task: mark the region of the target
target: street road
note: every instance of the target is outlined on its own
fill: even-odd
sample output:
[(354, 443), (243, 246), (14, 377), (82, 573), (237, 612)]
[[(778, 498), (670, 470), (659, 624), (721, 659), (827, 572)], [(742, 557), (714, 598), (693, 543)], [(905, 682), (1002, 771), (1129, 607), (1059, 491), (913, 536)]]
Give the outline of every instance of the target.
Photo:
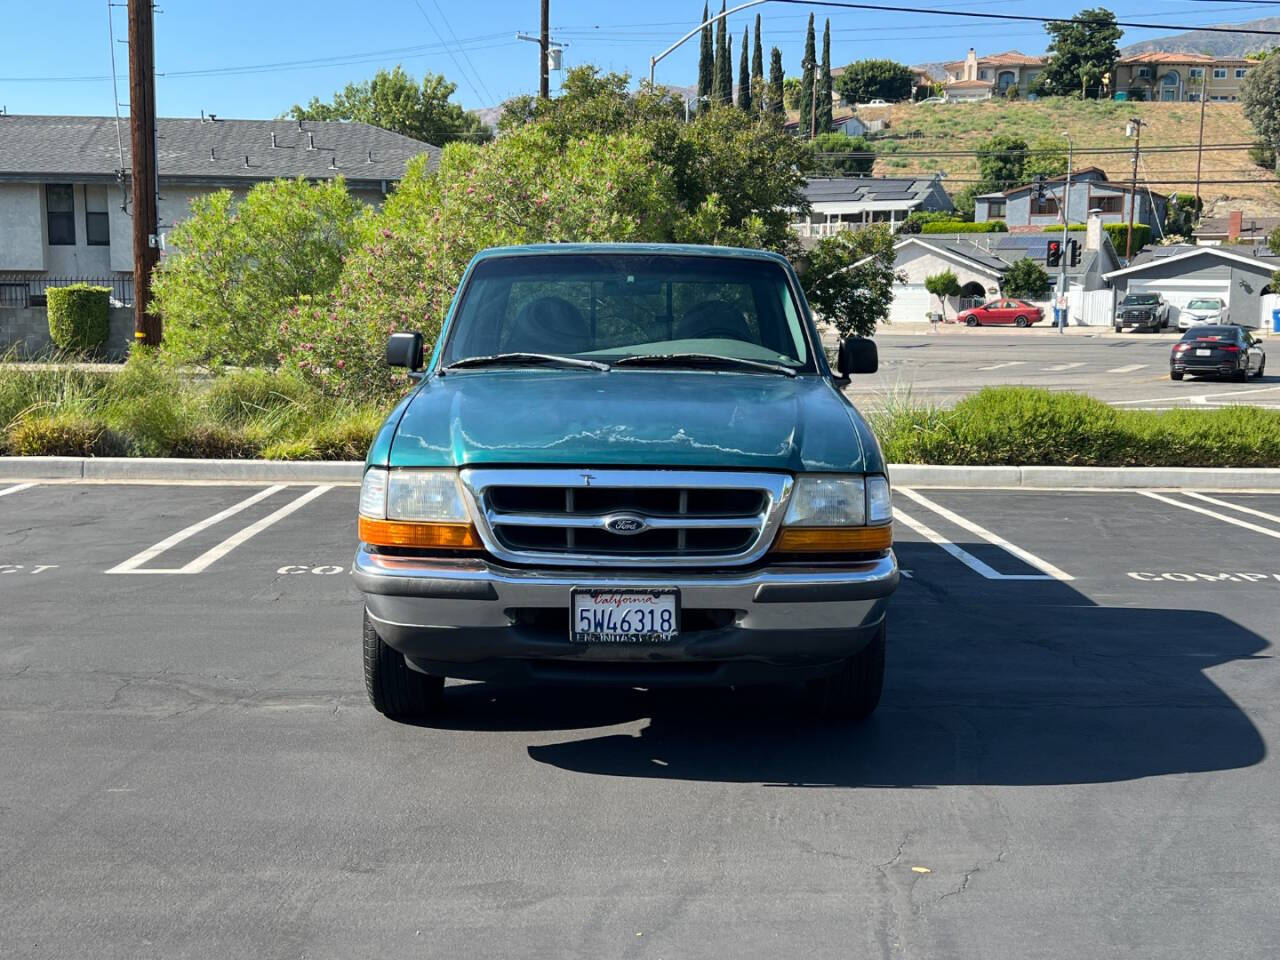
[(1119, 406), (1158, 408), (1216, 406), (1243, 403), (1280, 408), (1280, 339), (1264, 335), (1263, 346), (1276, 355), (1268, 367), (1268, 375), (1243, 384), (1220, 380), (1189, 379), (1174, 383), (1168, 376), (1168, 352), (1181, 333), (1115, 335), (1101, 331), (1096, 335), (1058, 334), (1051, 329), (1009, 331), (983, 328), (959, 330), (944, 328), (944, 332), (926, 335), (878, 333), (875, 338), (879, 350), (881, 369), (876, 375), (855, 377), (846, 392), (862, 410), (875, 409), (891, 395), (948, 406), (987, 385), (1020, 384), (1053, 390), (1083, 392)]
[[(422, 727), (390, 723), (367, 706), (360, 673), (360, 597), (349, 580), (357, 490), (353, 488), (0, 483), (0, 951), (7, 958), (265, 958), (446, 957), (829, 958), (1275, 958), (1280, 934), (1275, 905), (1280, 767), (1265, 745), (1280, 738), (1280, 671), (1270, 645), (1280, 618), (1280, 495), (896, 490), (903, 585), (892, 604), (887, 689), (880, 711), (862, 728), (826, 728), (804, 719), (799, 691), (599, 691), (451, 684), (445, 721)], [(1141, 347), (1115, 350), (1139, 363)]]

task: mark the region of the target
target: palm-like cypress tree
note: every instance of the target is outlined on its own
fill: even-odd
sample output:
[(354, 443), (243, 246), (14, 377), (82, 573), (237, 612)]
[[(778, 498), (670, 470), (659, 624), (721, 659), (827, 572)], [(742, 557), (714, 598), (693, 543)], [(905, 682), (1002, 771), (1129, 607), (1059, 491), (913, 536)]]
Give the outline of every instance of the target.
[(744, 32), (741, 47), (739, 66), (739, 86), (737, 100), (738, 107), (745, 111), (750, 111), (752, 107), (752, 100), (751, 79), (749, 71), (749, 57), (748, 53), (749, 35), (750, 31), (748, 27)]
[(785, 115), (784, 92), (784, 75), (781, 52), (777, 47), (772, 47), (771, 52), (771, 60), (767, 98), (769, 111), (780, 116)]
[(799, 129), (807, 134), (811, 131), (811, 120), (814, 102), (816, 57), (814, 23), (814, 17), (812, 12), (809, 17), (802, 67), (800, 113), (800, 122)]
[(763, 92), (764, 71), (761, 30), (761, 16), (757, 14), (756, 19), (753, 51), (751, 65), (751, 77), (753, 92), (753, 98), (757, 100), (755, 106), (759, 109), (764, 109), (765, 98)]
[[(732, 46), (728, 38), (727, 25), (727, 17), (722, 16), (719, 21), (717, 27), (718, 50), (717, 55), (717, 76), (720, 86), (720, 94), (716, 101), (726, 106), (733, 106), (733, 79)], [(722, 15), (725, 11), (726, 3), (722, 0)]]
[(832, 82), (830, 60), (830, 22), (827, 18), (824, 29), (821, 64), (818, 81), (817, 102), (817, 117), (816, 128), (819, 133), (824, 133), (830, 131), (832, 123)]
[[(712, 41), (712, 27), (708, 25), (702, 28), (699, 60), (698, 81), (698, 110), (703, 111), (708, 110), (710, 106), (714, 73), (714, 57)], [(708, 5), (704, 1), (704, 12), (701, 22), (706, 23), (709, 15)]]
[(711, 99), (712, 105), (719, 105), (722, 101), (723, 91), (722, 68), (724, 61), (725, 35), (725, 18), (721, 17), (717, 19), (715, 27), (714, 54), (714, 59), (712, 75)]

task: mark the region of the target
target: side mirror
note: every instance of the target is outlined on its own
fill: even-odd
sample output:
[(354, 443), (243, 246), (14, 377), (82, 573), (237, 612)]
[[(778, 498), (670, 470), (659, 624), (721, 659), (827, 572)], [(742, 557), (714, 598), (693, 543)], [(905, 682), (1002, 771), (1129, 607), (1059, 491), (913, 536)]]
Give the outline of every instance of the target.
[(423, 364), (424, 343), (422, 334), (418, 332), (392, 333), (386, 346), (386, 360), (389, 366), (407, 368), (411, 373), (420, 370)]
[(842, 341), (839, 347), (837, 358), (837, 371), (841, 377), (848, 377), (855, 374), (866, 374), (875, 373), (878, 369), (878, 352), (873, 340), (860, 337), (852, 337)]

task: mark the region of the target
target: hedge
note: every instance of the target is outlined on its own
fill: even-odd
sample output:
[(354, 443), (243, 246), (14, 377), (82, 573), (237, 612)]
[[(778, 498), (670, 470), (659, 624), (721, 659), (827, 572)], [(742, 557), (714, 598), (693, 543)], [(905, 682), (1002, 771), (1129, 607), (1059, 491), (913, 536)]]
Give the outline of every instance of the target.
[(925, 234), (994, 233), (1007, 233), (1008, 229), (1004, 221), (997, 220), (984, 222), (952, 221), (939, 221), (922, 224), (920, 233)]
[[(1123, 257), (1127, 244), (1128, 224), (1107, 223), (1103, 225), (1104, 230), (1108, 233), (1117, 252)], [(1151, 242), (1152, 228), (1148, 225), (1135, 223), (1133, 227), (1133, 249), (1135, 253)], [(1068, 227), (1068, 232), (1084, 232), (1088, 227), (1083, 224), (1073, 224)], [(1043, 227), (1043, 233), (1061, 233), (1062, 229), (1061, 225)]]
[(952, 410), (898, 403), (871, 418), (889, 462), (970, 465), (1046, 465), (1220, 467), (1251, 468), (1280, 467), (1280, 411), (1242, 405), (1208, 410), (1178, 409), (1166, 411), (1118, 409), (1088, 395), (1014, 386), (986, 388), (962, 400)]
[(46, 291), (48, 322), (51, 339), (61, 350), (83, 352), (93, 351), (107, 341), (109, 327), (111, 289), (82, 283), (58, 287), (48, 287)]

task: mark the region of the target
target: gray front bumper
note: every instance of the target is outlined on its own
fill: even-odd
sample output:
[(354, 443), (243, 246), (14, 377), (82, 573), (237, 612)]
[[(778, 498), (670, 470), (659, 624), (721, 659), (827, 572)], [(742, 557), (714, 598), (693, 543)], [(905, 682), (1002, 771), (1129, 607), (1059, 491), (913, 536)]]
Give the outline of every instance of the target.
[[(838, 662), (862, 650), (883, 621), (888, 600), (899, 582), (898, 566), (892, 554), (839, 569), (791, 566), (720, 572), (529, 569), (499, 566), (486, 560), (408, 559), (371, 554), (362, 545), (351, 570), (358, 587), (366, 594), (366, 608), (381, 639), (419, 668), (444, 675), (480, 679), (527, 675), (532, 664), (703, 665), (703, 682), (745, 682), (758, 666), (768, 673), (779, 667), (818, 668)], [(570, 591), (575, 587), (615, 588), (676, 587), (686, 623), (696, 611), (731, 611), (727, 623), (705, 629), (684, 629), (676, 643), (657, 645), (580, 644), (569, 641), (567, 626)], [(540, 610), (565, 612), (563, 630), (529, 624), (527, 613)]]

